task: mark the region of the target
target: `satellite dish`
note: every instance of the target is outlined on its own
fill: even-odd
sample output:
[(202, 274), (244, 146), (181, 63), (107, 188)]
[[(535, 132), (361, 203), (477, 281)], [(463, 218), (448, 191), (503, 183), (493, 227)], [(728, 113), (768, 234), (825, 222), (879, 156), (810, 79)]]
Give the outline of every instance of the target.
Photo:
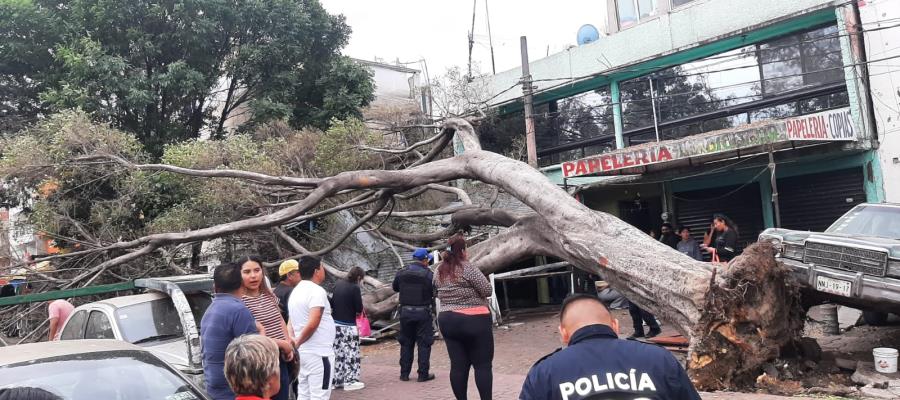
[(578, 45), (582, 45), (587, 44), (599, 40), (600, 34), (597, 28), (590, 24), (585, 24), (579, 28), (577, 35), (577, 41)]

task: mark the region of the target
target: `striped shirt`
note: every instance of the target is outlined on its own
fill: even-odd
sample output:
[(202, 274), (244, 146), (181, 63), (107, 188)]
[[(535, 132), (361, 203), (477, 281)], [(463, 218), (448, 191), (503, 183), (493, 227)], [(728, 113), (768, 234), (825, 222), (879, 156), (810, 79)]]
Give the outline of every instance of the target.
[(242, 300), (253, 316), (264, 328), (267, 337), (279, 340), (287, 340), (282, 327), (283, 320), (275, 297), (262, 293), (254, 298), (246, 295), (242, 296)]

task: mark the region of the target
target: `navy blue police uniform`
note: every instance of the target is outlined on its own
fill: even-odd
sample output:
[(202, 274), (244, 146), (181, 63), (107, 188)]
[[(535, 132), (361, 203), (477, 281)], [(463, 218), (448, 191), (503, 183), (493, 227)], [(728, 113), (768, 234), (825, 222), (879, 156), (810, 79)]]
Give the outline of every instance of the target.
[(433, 272), (421, 263), (414, 263), (399, 271), (396, 275), (392, 285), (394, 291), (399, 293), (400, 311), (399, 309), (400, 329), (398, 339), (401, 348), (400, 353), (401, 377), (408, 378), (412, 367), (414, 345), (418, 347), (418, 373), (421, 378), (429, 374), (431, 347), (434, 341), (434, 333), (432, 311), (434, 300)]
[(658, 400), (671, 399), (700, 400), (699, 395), (681, 365), (666, 349), (634, 341), (620, 340), (613, 330), (606, 325), (596, 324), (581, 328), (572, 335), (568, 346), (549, 355), (536, 363), (531, 369), (522, 388), (519, 400), (590, 400), (613, 399), (627, 400), (650, 399)]

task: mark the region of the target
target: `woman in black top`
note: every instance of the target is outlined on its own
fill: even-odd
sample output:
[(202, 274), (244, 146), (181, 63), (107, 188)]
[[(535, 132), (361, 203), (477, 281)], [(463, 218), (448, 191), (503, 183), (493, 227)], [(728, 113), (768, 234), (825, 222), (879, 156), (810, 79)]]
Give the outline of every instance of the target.
[(332, 315), (336, 328), (336, 335), (334, 343), (335, 361), (333, 387), (341, 387), (345, 390), (357, 390), (365, 387), (364, 383), (359, 382), (361, 365), (359, 332), (356, 323), (356, 317), (363, 312), (363, 306), (359, 284), (365, 276), (364, 271), (358, 267), (353, 267), (349, 272), (346, 278), (337, 282), (334, 287), (332, 301)]
[(737, 241), (738, 235), (737, 226), (726, 216), (722, 214), (715, 214), (713, 218), (713, 223), (714, 237), (709, 247), (703, 249), (714, 257), (718, 256), (719, 261), (723, 262), (727, 262), (733, 259), (737, 254)]

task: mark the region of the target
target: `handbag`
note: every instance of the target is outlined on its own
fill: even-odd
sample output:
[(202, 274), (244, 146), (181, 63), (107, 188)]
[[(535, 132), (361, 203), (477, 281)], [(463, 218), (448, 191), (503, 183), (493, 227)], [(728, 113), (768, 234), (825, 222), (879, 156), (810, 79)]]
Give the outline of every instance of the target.
[(367, 337), (371, 336), (371, 327), (370, 322), (364, 310), (363, 312), (358, 315), (356, 319), (356, 324), (358, 331), (360, 337)]

